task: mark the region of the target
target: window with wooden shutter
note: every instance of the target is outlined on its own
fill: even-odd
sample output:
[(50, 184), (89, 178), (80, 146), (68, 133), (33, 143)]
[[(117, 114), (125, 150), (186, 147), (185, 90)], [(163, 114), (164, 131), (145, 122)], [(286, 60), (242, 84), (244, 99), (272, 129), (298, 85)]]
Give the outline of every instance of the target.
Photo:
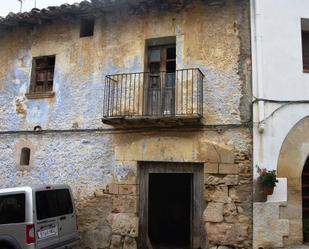
[(303, 64), (303, 71), (309, 73), (309, 31), (302, 31), (302, 48)]
[(87, 19), (83, 19), (81, 20), (80, 29), (80, 37), (86, 37), (93, 36), (94, 30), (94, 18), (89, 18)]
[(51, 56), (46, 56), (33, 58), (33, 59), (30, 88), (27, 97), (49, 97), (53, 96), (53, 84), (54, 76), (55, 60), (55, 56), (53, 55)]

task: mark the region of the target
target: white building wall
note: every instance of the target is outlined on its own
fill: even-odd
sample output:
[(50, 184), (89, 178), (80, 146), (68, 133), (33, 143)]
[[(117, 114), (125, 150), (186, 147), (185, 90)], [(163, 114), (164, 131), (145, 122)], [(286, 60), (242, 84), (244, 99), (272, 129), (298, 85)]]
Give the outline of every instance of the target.
[[(254, 123), (253, 136), (253, 164), (271, 170), (278, 170), (278, 162), (282, 145), (290, 132), (299, 121), (309, 115), (309, 73), (303, 73), (301, 26), (301, 18), (309, 18), (309, 0), (251, 0), (252, 59), (253, 67), (253, 119)], [(289, 184), (290, 178), (279, 178), (279, 182), (272, 195), (268, 196), (266, 202), (258, 202), (258, 197), (253, 205), (254, 226), (253, 237), (253, 249), (282, 247), (291, 244), (302, 244), (302, 228), (301, 190), (295, 188), (295, 183)], [(309, 150), (300, 146), (298, 157), (303, 159), (309, 154)], [(288, 165), (292, 167), (301, 172), (301, 165)], [(259, 176), (254, 166), (254, 179)]]
[[(309, 73), (303, 73), (301, 34), (301, 18), (309, 18), (309, 0), (252, 0), (252, 37), (253, 59), (253, 96), (257, 98), (263, 98), (271, 100), (288, 101), (296, 101), (309, 100)], [(269, 169), (277, 169), (278, 156), (283, 142), (288, 133), (297, 122), (303, 118), (309, 115), (309, 104), (303, 103), (272, 103), (265, 101), (265, 102), (254, 103), (254, 165), (258, 164)], [(255, 179), (258, 173), (254, 169)]]

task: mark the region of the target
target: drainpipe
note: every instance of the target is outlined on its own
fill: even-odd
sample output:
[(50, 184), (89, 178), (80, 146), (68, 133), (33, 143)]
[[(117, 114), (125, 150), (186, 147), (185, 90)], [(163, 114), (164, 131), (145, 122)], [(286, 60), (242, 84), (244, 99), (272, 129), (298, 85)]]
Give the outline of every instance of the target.
[[(252, 36), (253, 46), (252, 53), (254, 66), (253, 69), (255, 72), (255, 77), (253, 78), (253, 82), (256, 87), (257, 91), (257, 99), (264, 99), (263, 79), (262, 64), (263, 66), (262, 53), (262, 42), (261, 19), (261, 15), (260, 2), (263, 0), (251, 0), (251, 15), (253, 20), (251, 28), (252, 32)], [(257, 102), (258, 104), (258, 129), (259, 133), (264, 133), (264, 125), (263, 121), (265, 116), (264, 102), (265, 101), (261, 100)]]

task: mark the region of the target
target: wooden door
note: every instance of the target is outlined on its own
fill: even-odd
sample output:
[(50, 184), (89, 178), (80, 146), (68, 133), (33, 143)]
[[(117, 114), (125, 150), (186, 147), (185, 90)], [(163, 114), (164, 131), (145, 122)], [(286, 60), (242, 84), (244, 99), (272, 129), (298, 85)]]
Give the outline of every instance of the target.
[(148, 115), (171, 115), (175, 113), (175, 82), (176, 60), (176, 47), (173, 43), (173, 45), (159, 46), (152, 46), (148, 48), (148, 69), (149, 75), (148, 79), (146, 100), (147, 100), (146, 106)]
[[(306, 230), (308, 230), (309, 222), (309, 158), (308, 158), (303, 169), (302, 176), (302, 210), (303, 222), (304, 228), (307, 227)], [(309, 242), (309, 240), (308, 236), (304, 236), (304, 240), (305, 242)]]
[(190, 187), (192, 191), (191, 196), (190, 230), (190, 242), (189, 249), (195, 249), (202, 248), (204, 243), (205, 236), (203, 231), (202, 213), (205, 207), (205, 203), (203, 200), (203, 168), (202, 164), (190, 163), (174, 163), (152, 162), (142, 162), (140, 165), (140, 192), (139, 215), (139, 249), (153, 249), (153, 246), (149, 236), (149, 178), (150, 174), (191, 174), (192, 178)]

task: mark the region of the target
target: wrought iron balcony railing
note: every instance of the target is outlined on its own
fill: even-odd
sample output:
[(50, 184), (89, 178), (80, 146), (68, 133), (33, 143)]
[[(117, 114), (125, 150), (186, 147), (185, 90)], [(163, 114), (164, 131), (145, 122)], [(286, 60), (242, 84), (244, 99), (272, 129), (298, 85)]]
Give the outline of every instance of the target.
[(184, 69), (173, 72), (169, 72), (151, 73), (147, 72), (106, 75), (104, 94), (103, 122), (110, 118), (141, 117), (152, 117), (156, 118), (192, 116), (202, 116), (203, 112), (203, 82), (204, 74), (198, 69)]

